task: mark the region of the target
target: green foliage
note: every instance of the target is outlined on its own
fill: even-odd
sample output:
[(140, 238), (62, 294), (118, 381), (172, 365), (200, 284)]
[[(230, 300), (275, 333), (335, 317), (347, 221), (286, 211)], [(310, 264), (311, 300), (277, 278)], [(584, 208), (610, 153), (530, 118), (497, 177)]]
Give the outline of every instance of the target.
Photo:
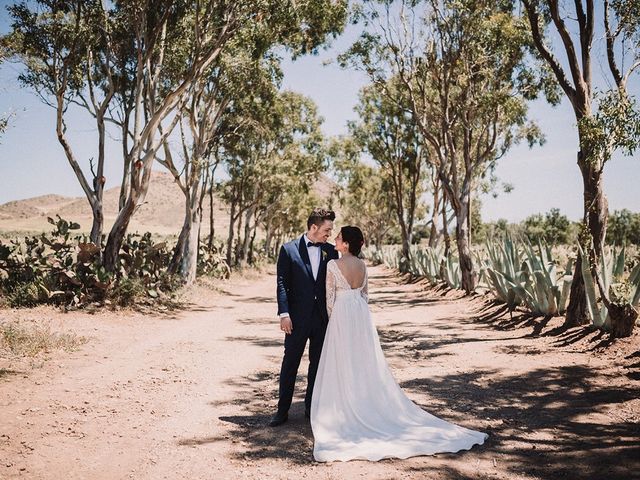
[(498, 300), (507, 304), (511, 312), (520, 304), (535, 315), (556, 315), (564, 313), (570, 291), (572, 262), (571, 259), (560, 277), (556, 271), (556, 266), (549, 247), (539, 242), (537, 251), (529, 242), (520, 242), (519, 246), (508, 234), (502, 242), (487, 242), (486, 249), (488, 256), (483, 263), (483, 269), (486, 274), (487, 283)]
[[(508, 234), (500, 241), (488, 240), (482, 249), (475, 252), (475, 260), (480, 266), (481, 286), (488, 288), (496, 300), (507, 305), (510, 312), (520, 307), (534, 315), (562, 315), (566, 311), (572, 280), (573, 259), (569, 257), (562, 269), (557, 269), (561, 256), (556, 252), (555, 257), (550, 247), (540, 241), (535, 247), (527, 240), (516, 241)], [(400, 246), (384, 246), (365, 249), (365, 255), (375, 264), (380, 264), (426, 278), (434, 285), (443, 283), (452, 288), (461, 288), (459, 263), (455, 255), (444, 256), (443, 248), (413, 247), (410, 263), (403, 259)], [(611, 251), (601, 263), (600, 273), (611, 296), (621, 302), (628, 302), (635, 306), (640, 305), (640, 265), (637, 258), (630, 258), (623, 248)], [(587, 266), (583, 272), (589, 296), (589, 303), (596, 306), (590, 309), (596, 326), (606, 326), (607, 313), (606, 308), (598, 306), (598, 296)]]
[(598, 109), (594, 115), (587, 115), (580, 119), (578, 126), (580, 132), (581, 150), (589, 154), (588, 162), (607, 162), (616, 150), (620, 150), (624, 155), (631, 156), (640, 144), (640, 111), (634, 98), (627, 95), (623, 92), (616, 90), (610, 90), (596, 97), (598, 104)]
[(202, 244), (199, 246), (197, 271), (198, 275), (203, 275), (212, 277), (225, 279), (229, 278), (231, 272), (222, 253), (223, 246), (213, 246), (210, 250), (206, 245)]
[(329, 155), (332, 160), (333, 170), (336, 174), (338, 184), (336, 193), (342, 210), (341, 223), (357, 225), (362, 229), (367, 244), (383, 245), (382, 243), (389, 240), (389, 233), (397, 229), (397, 219), (394, 208), (395, 205), (388, 176), (378, 167), (368, 165), (361, 160), (359, 148), (351, 137), (335, 139), (329, 146)]
[(31, 306), (37, 303), (63, 303), (74, 305), (87, 302), (88, 298), (103, 299), (111, 279), (99, 267), (99, 248), (80, 237), (71, 238), (72, 231), (80, 228), (78, 224), (57, 217), (57, 221), (49, 217), (49, 222), (55, 227), (50, 235), (42, 234), (38, 236), (25, 237), (23, 241), (13, 240), (6, 244), (0, 241), (0, 288), (5, 291), (10, 304), (16, 306)]
[[(383, 114), (374, 117), (373, 128), (365, 134), (365, 140), (379, 149), (366, 149), (376, 161), (377, 150), (390, 152), (411, 161), (419, 150), (428, 152), (427, 158), (455, 215), (458, 247), (465, 291), (474, 291), (476, 274), (470, 251), (469, 215), (471, 194), (478, 188), (489, 189), (495, 184), (495, 169), (499, 160), (517, 143), (526, 142), (530, 147), (545, 141), (538, 126), (527, 118), (529, 101), (543, 94), (554, 93), (553, 83), (548, 81), (548, 69), (541, 69), (530, 53), (532, 46), (525, 17), (513, 3), (471, 0), (413, 2), (409, 0), (391, 1), (362, 2), (357, 17), (365, 24), (365, 30), (349, 50), (338, 58), (342, 64), (354, 67), (368, 74), (374, 103), (368, 102)], [(403, 213), (410, 215), (414, 209), (409, 207), (397, 217), (404, 235)], [(396, 195), (396, 205), (411, 188), (400, 188)], [(406, 145), (416, 144), (419, 148), (398, 148), (397, 137)], [(403, 238), (405, 257), (409, 255), (406, 233)]]
[[(18, 2), (9, 8), (13, 30), (3, 45), (10, 45), (10, 51), (24, 66), (20, 78), (22, 84), (34, 90), (46, 103), (57, 108), (57, 135), (91, 204), (100, 204), (101, 188), (91, 188), (92, 180), (100, 180), (104, 157), (103, 142), (98, 153), (97, 178), (86, 178), (74, 159), (70, 145), (63, 137), (69, 119), (65, 114), (72, 102), (89, 111), (99, 126), (106, 120), (120, 127), (124, 151), (125, 178), (129, 178), (130, 168), (134, 167), (130, 188), (123, 187), (123, 201), (133, 206), (146, 195), (151, 167), (159, 150), (181, 117), (180, 108), (195, 111), (205, 103), (205, 110), (217, 112), (203, 123), (193, 120), (192, 138), (214, 130), (216, 138), (221, 135), (218, 112), (235, 116), (252, 102), (255, 110), (264, 112), (264, 104), (270, 103), (266, 83), (274, 96), (278, 89), (280, 53), (286, 51), (294, 57), (317, 51), (327, 39), (340, 33), (347, 19), (348, 3), (343, 0), (309, 0), (302, 2), (284, 2), (277, 0), (259, 0), (235, 2), (203, 1), (98, 2), (94, 0)], [(122, 209), (108, 238), (103, 259), (110, 272), (118, 272), (117, 258), (134, 208)], [(207, 161), (213, 146), (219, 146), (218, 138), (200, 143), (194, 155), (196, 162)], [(196, 91), (202, 93), (204, 84), (207, 95), (203, 102), (186, 96)], [(294, 146), (284, 148), (281, 158), (297, 155)], [(299, 170), (312, 163), (298, 155), (297, 164)], [(270, 175), (263, 172), (259, 178), (277, 182), (277, 174)], [(257, 118), (248, 116), (235, 123), (234, 128)], [(259, 131), (262, 121), (254, 122), (254, 133)], [(301, 109), (311, 120), (310, 110)], [(254, 206), (250, 216), (258, 218)], [(193, 173), (202, 169), (194, 164)], [(97, 242), (100, 234), (92, 234)], [(222, 151), (228, 152), (228, 143)]]
[(427, 278), (433, 285), (444, 283), (451, 288), (461, 289), (461, 275), (458, 258), (454, 255), (444, 256), (444, 248), (439, 248), (412, 246), (409, 260), (404, 256), (399, 246), (386, 246), (374, 246), (367, 248), (364, 252), (365, 257), (370, 259), (375, 264), (383, 264), (390, 268), (396, 269), (404, 273)]
[(545, 241), (555, 245), (568, 243), (572, 234), (571, 227), (571, 223), (567, 217), (561, 214), (559, 209), (553, 208), (544, 215), (539, 214), (535, 214), (528, 217), (522, 222), (522, 232), (531, 242), (536, 243)]
[[(483, 243), (490, 239), (501, 239), (507, 234), (517, 237), (524, 237), (534, 244), (541, 242), (547, 242), (553, 245), (572, 244), (576, 242), (579, 227), (578, 223), (572, 222), (564, 215), (560, 213), (559, 209), (554, 208), (544, 214), (532, 214), (519, 223), (510, 223), (505, 219), (500, 219), (495, 222), (482, 223), (479, 210), (473, 207), (471, 225), (473, 238), (475, 243)], [(478, 205), (477, 201), (472, 204)]]
[(167, 294), (177, 287), (177, 279), (168, 274), (167, 269), (171, 257), (171, 253), (167, 246), (166, 242), (154, 243), (151, 237), (151, 233), (147, 232), (141, 235), (135, 234), (128, 234), (122, 246), (119, 257), (120, 267), (118, 274), (119, 283), (130, 280), (131, 284), (128, 288), (132, 291), (136, 292), (138, 288), (144, 288), (147, 295), (153, 299), (164, 293)]
[[(55, 228), (51, 233), (28, 237), (22, 240), (0, 241), (0, 291), (12, 307), (28, 307), (43, 303), (59, 304), (74, 308), (82, 307), (95, 302), (110, 302), (122, 305), (140, 301), (156, 301), (170, 297), (179, 284), (178, 280), (167, 273), (170, 253), (165, 242), (155, 243), (148, 232), (142, 235), (127, 235), (120, 257), (120, 267), (116, 275), (107, 273), (101, 263), (100, 255), (101, 249), (83, 236), (72, 236), (80, 225), (59, 218), (48, 220)], [(210, 258), (207, 263), (212, 269), (215, 264)]]
[[(348, 123), (353, 144), (351, 148), (358, 148), (372, 158), (377, 168), (368, 173), (378, 175), (377, 185), (370, 185), (369, 188), (376, 187), (386, 189), (386, 198), (380, 198), (384, 191), (376, 196), (390, 207), (395, 216), (395, 224), (399, 227), (405, 256), (409, 255), (409, 245), (413, 242), (414, 224), (425, 212), (425, 208), (421, 206), (421, 198), (426, 189), (425, 179), (430, 166), (427, 155), (428, 150), (411, 113), (407, 106), (408, 100), (400, 82), (396, 79), (390, 79), (382, 88), (378, 85), (370, 85), (361, 90), (358, 104), (355, 109), (360, 120)], [(362, 169), (352, 159), (350, 167)]]
[(620, 246), (633, 244), (640, 245), (640, 213), (634, 213), (626, 209), (613, 211), (608, 220), (607, 235), (606, 239), (608, 243)]
[(328, 165), (323, 138), (320, 128), (321, 120), (313, 100), (293, 92), (274, 92), (273, 86), (265, 85), (268, 95), (257, 97), (251, 95), (235, 106), (234, 112), (223, 119), (224, 131), (230, 132), (221, 138), (220, 157), (228, 178), (217, 186), (223, 200), (230, 205), (232, 225), (238, 225), (238, 237), (236, 241), (235, 258), (228, 253), (227, 258), (231, 264), (248, 259), (248, 253), (245, 249), (251, 234), (260, 225), (268, 234), (268, 239), (289, 236), (306, 227), (306, 218), (311, 207), (318, 204), (311, 187)]
[[(597, 273), (607, 294), (611, 303), (621, 306), (627, 303), (637, 308), (640, 303), (640, 265), (635, 258), (636, 265), (631, 268), (627, 267), (626, 249), (613, 247), (601, 257), (597, 269)], [(582, 247), (578, 245), (579, 254), (582, 258), (581, 267), (581, 272), (584, 280), (589, 314), (594, 326), (608, 330), (611, 326), (608, 308), (601, 302), (600, 293), (589, 266), (589, 262)]]

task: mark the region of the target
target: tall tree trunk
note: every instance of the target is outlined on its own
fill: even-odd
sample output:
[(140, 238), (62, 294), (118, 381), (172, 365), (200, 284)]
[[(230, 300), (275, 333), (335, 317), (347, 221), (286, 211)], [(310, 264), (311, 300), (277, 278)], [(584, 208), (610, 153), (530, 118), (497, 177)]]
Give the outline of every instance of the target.
[(456, 216), (456, 242), (458, 249), (459, 262), (461, 274), (461, 285), (467, 294), (474, 292), (477, 285), (478, 276), (473, 266), (473, 262), (471, 252), (469, 225), (468, 218), (470, 214), (468, 199), (468, 195), (460, 204), (460, 208), (455, 212)]
[(101, 107), (96, 110), (96, 120), (97, 124), (99, 141), (98, 146), (98, 155), (97, 170), (93, 179), (93, 189), (95, 193), (95, 200), (92, 206), (93, 216), (93, 223), (90, 237), (92, 242), (97, 245), (101, 246), (104, 221), (103, 204), (103, 196), (106, 180), (104, 176), (105, 150), (105, 120), (104, 118), (107, 105), (113, 95), (113, 90), (110, 90), (107, 97)]
[(192, 212), (189, 231), (184, 247), (180, 269), (180, 273), (183, 280), (187, 285), (192, 283), (196, 278), (200, 228), (201, 222), (201, 210), (196, 207)]
[(214, 207), (213, 181), (213, 176), (211, 176), (209, 187), (209, 209), (210, 207), (209, 216), (209, 229), (208, 250), (211, 251), (213, 247), (214, 241), (215, 228)]
[(185, 284), (190, 284), (195, 280), (197, 272), (197, 261), (199, 242), (199, 236), (202, 217), (202, 206), (201, 197), (202, 183), (200, 179), (196, 179), (185, 199), (185, 217), (169, 268), (170, 273), (178, 273)]
[(231, 202), (231, 207), (227, 241), (226, 256), (227, 265), (230, 267), (233, 265), (232, 260), (232, 252), (234, 236), (235, 228), (234, 230), (235, 225), (234, 223), (236, 215), (236, 211), (237, 203), (234, 199)]
[(169, 273), (173, 275), (178, 273), (182, 259), (184, 251), (184, 246), (187, 240), (189, 234), (190, 226), (189, 227), (190, 222), (189, 207), (185, 206), (186, 211), (185, 214), (185, 219), (183, 220), (183, 224), (174, 249), (173, 255), (169, 264), (168, 269)]
[(269, 223), (267, 221), (265, 236), (265, 245), (264, 250), (265, 254), (267, 257), (271, 257), (271, 253), (272, 233), (272, 229)]
[(131, 219), (135, 211), (137, 203), (137, 199), (133, 196), (129, 197), (120, 211), (112, 227), (107, 240), (103, 257), (105, 267), (107, 271), (117, 273), (118, 260), (119, 252)]
[(402, 255), (405, 260), (406, 264), (403, 266), (401, 262), (400, 267), (401, 272), (407, 272), (411, 257), (411, 252), (410, 248), (411, 244), (411, 232), (408, 227), (405, 221), (402, 208), (396, 208), (396, 213), (401, 233), (402, 251)]
[(123, 169), (123, 174), (119, 196), (118, 211), (122, 210), (125, 204), (130, 186), (131, 166), (131, 158), (129, 155), (129, 131), (130, 111), (126, 108), (124, 121), (122, 125), (122, 133), (123, 137), (122, 142), (122, 146), (124, 162)]
[(90, 234), (90, 238), (91, 242), (100, 247), (102, 243), (102, 235), (104, 224), (103, 206), (102, 199), (102, 194), (92, 207), (93, 216), (92, 227)]
[(250, 206), (247, 211), (244, 228), (244, 236), (242, 244), (242, 260), (243, 266), (246, 266), (249, 256), (249, 248), (251, 239), (252, 227), (252, 222), (254, 215), (255, 210), (255, 206)]
[[(600, 258), (603, 253), (604, 242), (605, 238), (608, 212), (608, 203), (602, 187), (602, 170), (598, 162), (594, 162), (588, 153), (578, 151), (578, 163), (583, 177), (583, 202), (584, 214), (583, 221), (590, 234), (592, 245), (588, 246), (589, 254), (594, 260), (594, 264), (598, 264)], [(591, 320), (587, 303), (584, 281), (582, 274), (582, 260), (579, 256), (575, 266), (569, 301), (565, 319), (565, 326), (570, 327), (589, 324)]]
[(445, 247), (444, 254), (446, 258), (450, 254), (451, 244), (448, 221), (446, 211), (447, 204), (446, 197), (443, 191), (442, 208), (441, 206), (443, 229), (443, 235)]
[(433, 247), (437, 244), (438, 232), (438, 219), (440, 212), (439, 205), (441, 200), (440, 197), (440, 190), (437, 184), (434, 184), (433, 201), (433, 206), (431, 212), (431, 224), (428, 247)]
[(402, 244), (402, 253), (404, 258), (406, 262), (405, 268), (401, 268), (401, 271), (408, 271), (409, 264), (411, 260), (411, 242), (410, 233), (406, 231), (406, 226), (402, 224), (401, 228)]
[(257, 233), (258, 222), (256, 221), (252, 229), (251, 238), (249, 245), (249, 249), (248, 260), (249, 264), (254, 264), (255, 262), (254, 251), (255, 244), (255, 240)]
[[(145, 161), (139, 160), (134, 165), (135, 170), (132, 174), (130, 189), (128, 196), (123, 208), (119, 212), (109, 234), (105, 248), (104, 257), (104, 264), (107, 271), (111, 272), (115, 272), (117, 268), (119, 253), (131, 219), (139, 205), (139, 203), (144, 201), (149, 187), (151, 172), (151, 164), (144, 168)], [(155, 152), (147, 152), (145, 156), (154, 154)]]
[(242, 232), (243, 221), (242, 220), (245, 209), (240, 206), (238, 214), (238, 220), (236, 226), (236, 231), (235, 235), (237, 239), (235, 247), (235, 251), (234, 264), (238, 265), (241, 259), (242, 254), (241, 251), (243, 245), (241, 232)]

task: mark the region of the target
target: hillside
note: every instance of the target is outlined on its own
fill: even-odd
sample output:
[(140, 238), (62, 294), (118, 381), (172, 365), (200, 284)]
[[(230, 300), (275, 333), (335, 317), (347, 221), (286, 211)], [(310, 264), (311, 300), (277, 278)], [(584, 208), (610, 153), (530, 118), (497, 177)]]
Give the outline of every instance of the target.
[[(79, 223), (83, 232), (87, 232), (91, 229), (92, 216), (88, 201), (83, 197), (68, 197), (52, 194), (22, 200), (12, 201), (0, 205), (0, 231), (9, 232), (27, 232), (51, 230), (46, 217), (53, 217), (57, 214), (66, 219)], [(133, 217), (129, 231), (149, 231), (162, 235), (177, 235), (184, 219), (184, 196), (169, 173), (154, 171), (145, 201)], [(115, 219), (118, 209), (119, 186), (105, 190), (104, 198), (105, 214), (105, 224), (108, 229)], [(229, 210), (219, 198), (214, 199), (214, 224), (217, 231), (225, 234), (229, 224)], [(324, 175), (313, 185), (318, 197), (328, 200), (334, 182)], [(209, 232), (209, 206), (207, 198), (203, 219), (202, 232)]]

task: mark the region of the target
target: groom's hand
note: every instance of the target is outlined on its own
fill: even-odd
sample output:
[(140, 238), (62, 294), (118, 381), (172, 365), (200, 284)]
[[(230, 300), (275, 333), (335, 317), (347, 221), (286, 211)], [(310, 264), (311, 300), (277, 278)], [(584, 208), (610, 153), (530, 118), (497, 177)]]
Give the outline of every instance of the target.
[(291, 334), (293, 329), (292, 324), (292, 322), (289, 316), (285, 316), (280, 318), (280, 329), (286, 333), (287, 334)]

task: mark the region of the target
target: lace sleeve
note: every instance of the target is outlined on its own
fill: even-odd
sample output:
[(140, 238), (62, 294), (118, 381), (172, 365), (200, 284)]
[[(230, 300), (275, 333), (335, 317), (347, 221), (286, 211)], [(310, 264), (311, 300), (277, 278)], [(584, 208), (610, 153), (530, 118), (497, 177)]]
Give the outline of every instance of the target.
[(361, 290), (361, 294), (365, 301), (368, 303), (369, 294), (368, 287), (368, 272), (365, 266), (365, 275), (363, 283), (363, 286)]
[(335, 301), (336, 289), (336, 278), (334, 273), (330, 267), (331, 263), (330, 261), (327, 267), (326, 284), (326, 302), (328, 317), (330, 318)]

